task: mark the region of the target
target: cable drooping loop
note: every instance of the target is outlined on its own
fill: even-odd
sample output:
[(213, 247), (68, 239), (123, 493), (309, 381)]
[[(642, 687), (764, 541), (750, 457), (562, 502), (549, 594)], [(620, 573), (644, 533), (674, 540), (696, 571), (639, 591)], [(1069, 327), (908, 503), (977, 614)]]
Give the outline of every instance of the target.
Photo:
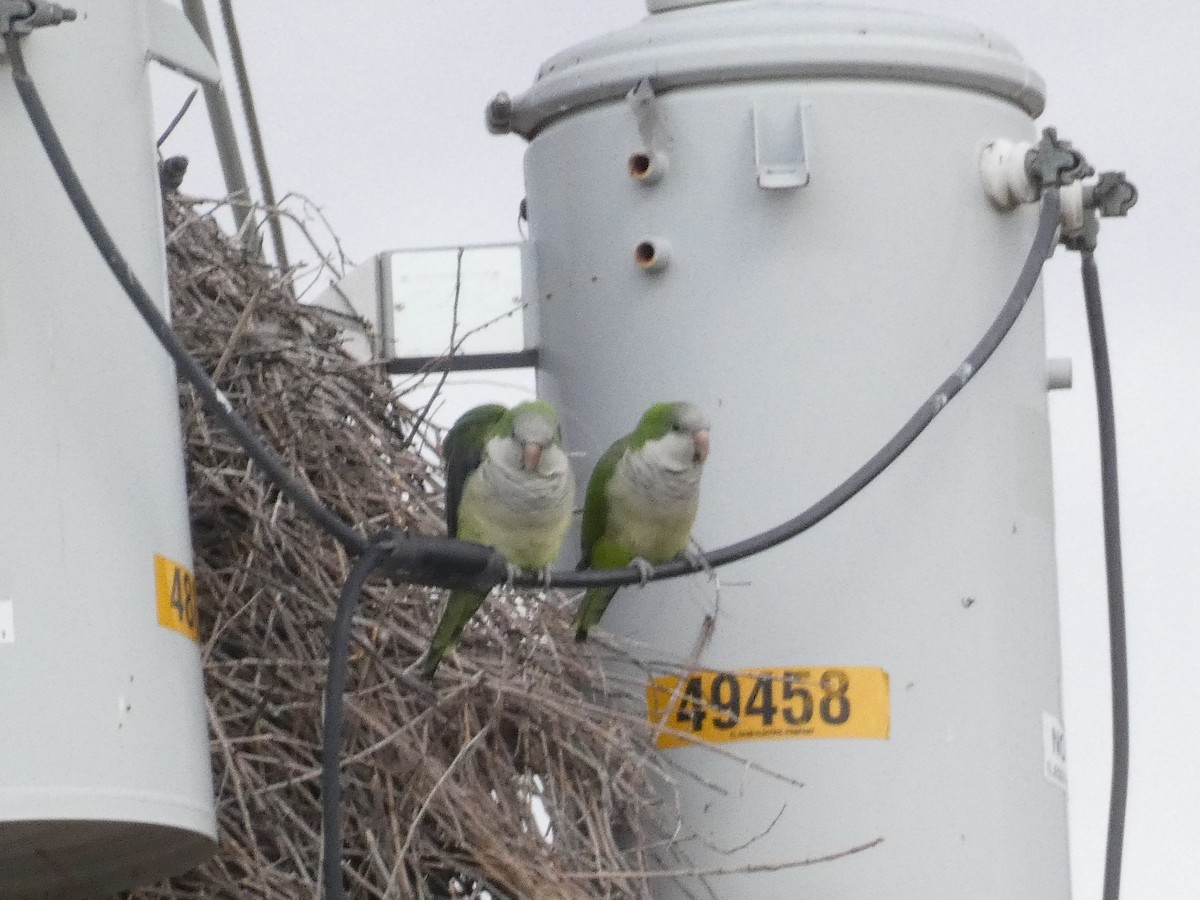
[(1113, 736), (1111, 785), (1103, 895), (1104, 900), (1115, 900), (1119, 898), (1128, 785), (1130, 744), (1129, 727), (1128, 671), (1119, 505), (1117, 456), (1113, 391), (1098, 272), (1092, 250), (1081, 251), (1081, 270), (1095, 379), (1101, 467), (1101, 484), (1109, 618)]
[(174, 361), (180, 372), (199, 394), (206, 407), (234, 436), (254, 462), (260, 466), (275, 485), (303, 512), (356, 555), (366, 550), (367, 542), (362, 535), (323, 504), (285, 470), (280, 460), (267, 448), (251, 426), (234, 409), (229, 400), (182, 345), (116, 245), (83, 187), (59, 139), (37, 90), (25, 67), (18, 36), (11, 34), (5, 36), (5, 46), (13, 71), (13, 79), (27, 113), (56, 174), (85, 229), (108, 266), (151, 331)]
[[(795, 537), (822, 521), (861, 491), (892, 464), (985, 364), (1016, 322), (1040, 276), (1042, 265), (1054, 250), (1060, 214), (1058, 189), (1049, 187), (1044, 193), (1036, 233), (1012, 291), (989, 328), (956, 371), (946, 379), (885, 445), (844, 481), (799, 515), (767, 531), (707, 553), (706, 562), (713, 567), (725, 565), (765, 551)], [(551, 582), (555, 587), (587, 587), (640, 582), (642, 576), (634, 569), (615, 570), (620, 577), (619, 581), (612, 577), (613, 570), (552, 573)], [(649, 580), (672, 577), (701, 570), (687, 560), (677, 560), (654, 568)], [(520, 586), (535, 586), (542, 583), (538, 576), (523, 576), (515, 581)]]
[[(79, 183), (24, 66), (16, 36), (5, 36), (19, 93), (57, 174), (89, 234), (148, 325), (211, 410), (288, 498), (356, 555), (363, 552), (369, 543), (361, 534), (309, 494), (285, 469), (181, 345), (115, 246)], [(792, 519), (766, 531), (707, 554), (707, 566), (721, 566), (767, 550), (806, 531), (846, 503), (894, 462), (982, 367), (1015, 323), (1040, 275), (1042, 265), (1054, 246), (1060, 211), (1057, 188), (1045, 189), (1038, 228), (1013, 290), (985, 335), (957, 369), (873, 457), (824, 497)], [(422, 547), (437, 542), (437, 568), (428, 566), (429, 555), (418, 558), (407, 540), (394, 541), (386, 566), (396, 578), (424, 584), (449, 585), (464, 572), (477, 570), (481, 547), (448, 538), (425, 538)], [(549, 583), (560, 588), (627, 585), (641, 580), (643, 575), (632, 569), (551, 572)], [(652, 568), (649, 580), (676, 577), (701, 570), (688, 561), (680, 560)], [(517, 577), (513, 584), (524, 587), (542, 586), (541, 578), (533, 573)], [(503, 558), (493, 550), (492, 572), (504, 571)]]

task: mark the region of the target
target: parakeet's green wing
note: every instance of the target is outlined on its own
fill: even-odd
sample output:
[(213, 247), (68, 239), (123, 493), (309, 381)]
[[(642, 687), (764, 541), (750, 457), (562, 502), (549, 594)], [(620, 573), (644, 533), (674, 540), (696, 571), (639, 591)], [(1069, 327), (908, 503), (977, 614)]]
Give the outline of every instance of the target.
[[(581, 557), (579, 568), (618, 568), (628, 564), (631, 558), (628, 552), (605, 538), (609, 514), (607, 489), (618, 463), (628, 447), (629, 435), (613, 443), (598, 461), (589, 480), (581, 528)], [(585, 640), (589, 631), (600, 619), (616, 592), (617, 588), (593, 588), (587, 591), (574, 622), (577, 642)]]
[(448, 433), (444, 442), (444, 452), (447, 462), (445, 510), (448, 536), (455, 537), (458, 532), (458, 514), (466, 479), (480, 466), (489, 434), (507, 413), (506, 407), (498, 404), (486, 404), (474, 408), (465, 413), (457, 420)]
[(444, 655), (457, 641), (468, 622), (482, 604), (486, 595), (478, 592), (456, 591), (451, 594), (422, 665), (422, 673), (425, 678), (432, 679)]
[(592, 552), (597, 543), (603, 536), (607, 527), (608, 507), (607, 488), (618, 463), (625, 451), (628, 444), (628, 436), (615, 441), (599, 459), (589, 480), (581, 525), (581, 550), (580, 569), (593, 565)]
[[(588, 589), (574, 621), (577, 642), (586, 640), (589, 630), (599, 622), (618, 589), (614, 586)], [(591, 552), (591, 568), (602, 569), (621, 568), (630, 564), (632, 557), (629, 551), (602, 537), (593, 546)]]

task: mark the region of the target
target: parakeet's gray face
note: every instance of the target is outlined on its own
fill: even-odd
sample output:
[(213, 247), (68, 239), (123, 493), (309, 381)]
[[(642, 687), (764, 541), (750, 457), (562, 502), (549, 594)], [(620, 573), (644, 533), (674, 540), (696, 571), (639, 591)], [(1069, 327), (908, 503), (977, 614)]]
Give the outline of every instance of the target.
[(699, 469), (707, 459), (710, 446), (710, 426), (707, 418), (700, 409), (691, 403), (683, 402), (675, 404), (666, 434), (657, 440), (647, 444), (647, 448), (659, 461), (667, 469), (678, 472), (691, 468)]
[(556, 422), (535, 410), (529, 410), (518, 414), (514, 421), (513, 438), (521, 447), (521, 468), (527, 471), (539, 471), (544, 451), (555, 442), (558, 427)]
[(707, 418), (697, 406), (687, 402), (683, 402), (676, 405), (671, 428), (676, 433), (690, 437), (693, 463), (699, 465), (704, 463), (708, 455), (710, 443), (710, 425)]

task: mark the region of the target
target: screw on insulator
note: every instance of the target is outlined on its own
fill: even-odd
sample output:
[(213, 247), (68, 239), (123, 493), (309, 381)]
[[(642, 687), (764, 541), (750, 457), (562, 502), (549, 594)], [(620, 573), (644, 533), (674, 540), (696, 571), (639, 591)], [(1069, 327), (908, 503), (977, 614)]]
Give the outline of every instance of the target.
[(1059, 140), (1055, 128), (1049, 127), (1043, 130), (1043, 135), (1037, 146), (1028, 152), (1025, 161), (1026, 171), (1033, 182), (1040, 190), (1050, 186), (1063, 187), (1080, 179), (1094, 174), (1094, 169), (1089, 165), (1081, 152), (1073, 148), (1069, 141)]
[(1128, 181), (1124, 172), (1105, 172), (1100, 174), (1096, 182), (1085, 194), (1085, 205), (1096, 210), (1100, 216), (1107, 217), (1125, 216), (1138, 200), (1138, 193), (1135, 185)]

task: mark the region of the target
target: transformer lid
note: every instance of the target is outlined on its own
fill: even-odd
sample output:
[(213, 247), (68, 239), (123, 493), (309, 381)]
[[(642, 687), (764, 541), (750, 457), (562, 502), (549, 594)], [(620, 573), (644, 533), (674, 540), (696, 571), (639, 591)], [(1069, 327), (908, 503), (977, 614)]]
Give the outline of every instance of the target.
[(682, 87), (762, 79), (850, 78), (917, 82), (953, 86), (992, 94), (1015, 104), (1036, 118), (1045, 106), (1044, 82), (1022, 59), (1013, 46), (1000, 36), (960, 22), (901, 11), (832, 6), (788, 0), (646, 0), (652, 14), (634, 26), (577, 45), (545, 61), (529, 91), (512, 100), (511, 114), (497, 130), (509, 130), (530, 138), (553, 120), (593, 104), (621, 99), (640, 81), (648, 77), (656, 93)]

